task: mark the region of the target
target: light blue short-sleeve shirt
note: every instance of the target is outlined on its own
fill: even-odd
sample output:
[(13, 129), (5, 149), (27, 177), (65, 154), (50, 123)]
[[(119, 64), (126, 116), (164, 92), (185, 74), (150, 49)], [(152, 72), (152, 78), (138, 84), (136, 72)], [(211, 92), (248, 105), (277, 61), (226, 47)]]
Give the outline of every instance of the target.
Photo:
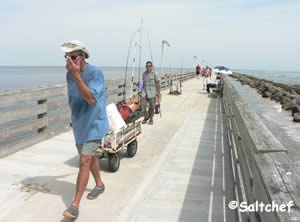
[(72, 126), (76, 144), (84, 144), (90, 141), (99, 140), (103, 138), (107, 134), (108, 130), (108, 122), (106, 110), (106, 105), (105, 84), (104, 77), (102, 71), (94, 66), (88, 64), (86, 69), (81, 74), (82, 79), (89, 88), (91, 92), (96, 100), (96, 104), (92, 105), (87, 103), (81, 96), (78, 88), (70, 73), (67, 73), (67, 80), (68, 92), (69, 104), (71, 111), (71, 116)]

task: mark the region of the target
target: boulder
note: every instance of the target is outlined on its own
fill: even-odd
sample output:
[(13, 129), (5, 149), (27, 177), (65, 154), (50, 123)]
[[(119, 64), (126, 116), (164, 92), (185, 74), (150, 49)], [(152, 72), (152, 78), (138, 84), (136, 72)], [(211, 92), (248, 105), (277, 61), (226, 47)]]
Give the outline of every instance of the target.
[(290, 98), (283, 94), (283, 96), (281, 98), (280, 102), (282, 105), (287, 103), (291, 103), (292, 101)]
[(295, 122), (300, 122), (300, 112), (296, 112), (298, 113), (294, 113), (293, 120)]
[(286, 102), (282, 104), (282, 108), (285, 110), (292, 110), (295, 106), (296, 108), (296, 104), (294, 103), (290, 100), (291, 101), (286, 101)]
[(269, 91), (265, 91), (262, 93), (262, 97), (267, 98), (272, 96), (272, 95)]
[(255, 88), (255, 84), (257, 84), (253, 81), (249, 81), (249, 83), (248, 83), (250, 87)]
[(271, 99), (272, 99), (278, 102), (279, 100), (280, 102), (282, 95), (283, 97), (283, 92), (281, 90), (277, 90), (273, 95), (272, 93)]
[(260, 93), (263, 93), (269, 90), (268, 86), (264, 85), (263, 85), (259, 87), (258, 90)]
[(265, 98), (271, 98), (271, 99), (281, 103), (283, 110), (291, 110), (293, 117), (295, 122), (300, 122), (300, 85), (291, 85), (280, 83), (274, 82), (269, 80), (261, 79), (251, 76), (243, 74), (238, 73), (234, 73), (234, 74), (229, 76), (234, 78), (238, 81), (243, 85), (248, 85), (251, 87), (256, 89), (257, 93), (261, 95)]
[(297, 95), (295, 94), (289, 94), (288, 97), (293, 100), (297, 98)]
[(292, 116), (294, 116), (294, 114), (300, 112), (300, 106), (294, 105), (296, 106), (292, 107), (291, 112), (292, 110)]
[(300, 96), (297, 96), (295, 99), (296, 104), (299, 105), (300, 105)]
[(275, 93), (278, 91), (275, 87), (270, 87), (269, 89), (270, 93), (274, 94)]

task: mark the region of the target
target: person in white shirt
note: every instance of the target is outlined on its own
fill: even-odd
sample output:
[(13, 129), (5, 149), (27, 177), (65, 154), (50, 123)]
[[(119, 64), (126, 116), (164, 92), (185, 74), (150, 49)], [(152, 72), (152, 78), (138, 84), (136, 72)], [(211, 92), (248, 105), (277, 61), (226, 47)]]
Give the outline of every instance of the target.
[(212, 88), (216, 88), (219, 87), (221, 82), (220, 83), (220, 78), (221, 77), (217, 76), (215, 81), (210, 80), (207, 84), (206, 87), (207, 93), (210, 93), (210, 89)]

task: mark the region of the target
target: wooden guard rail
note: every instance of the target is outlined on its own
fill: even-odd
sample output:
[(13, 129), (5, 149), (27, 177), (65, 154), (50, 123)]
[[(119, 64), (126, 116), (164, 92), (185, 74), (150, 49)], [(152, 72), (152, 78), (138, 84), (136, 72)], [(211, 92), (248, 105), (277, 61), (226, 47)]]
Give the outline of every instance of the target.
[[(6, 156), (19, 150), (64, 132), (70, 129), (70, 114), (68, 102), (66, 84), (52, 86), (29, 90), (19, 90), (0, 93), (0, 157)], [(106, 89), (107, 103), (117, 103), (123, 100), (124, 96), (124, 80), (108, 80), (106, 83)], [(188, 73), (173, 76), (169, 75), (165, 75), (161, 77), (161, 88), (166, 90), (172, 80), (179, 79), (184, 81), (194, 77), (194, 73)], [(127, 82), (125, 91), (129, 92), (131, 88), (130, 82)], [(135, 83), (132, 90), (137, 91)], [(129, 95), (127, 92), (126, 96), (128, 99)]]
[(238, 212), (240, 221), (284, 222), (293, 221), (300, 221), (300, 175), (294, 162), (288, 157), (286, 149), (273, 135), (243, 98), (239, 95), (237, 91), (231, 83), (234, 80), (226, 76), (224, 79), (224, 90), (223, 101), (227, 124), (234, 179), (234, 187), (236, 198), (239, 202), (247, 202), (248, 205), (257, 201), (260, 203), (269, 204), (273, 201), (277, 204), (286, 204), (293, 200), (294, 205), (290, 213), (284, 212)]

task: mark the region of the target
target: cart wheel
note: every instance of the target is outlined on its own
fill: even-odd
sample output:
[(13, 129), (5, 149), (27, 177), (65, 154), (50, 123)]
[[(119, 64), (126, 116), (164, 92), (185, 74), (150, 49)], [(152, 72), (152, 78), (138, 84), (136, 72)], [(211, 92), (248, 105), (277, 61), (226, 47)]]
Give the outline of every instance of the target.
[(111, 172), (115, 172), (118, 171), (120, 164), (120, 157), (119, 153), (108, 153), (108, 168)]
[(127, 151), (128, 157), (132, 158), (133, 157), (136, 155), (138, 144), (137, 145), (137, 140), (135, 140), (133, 141), (127, 145)]

